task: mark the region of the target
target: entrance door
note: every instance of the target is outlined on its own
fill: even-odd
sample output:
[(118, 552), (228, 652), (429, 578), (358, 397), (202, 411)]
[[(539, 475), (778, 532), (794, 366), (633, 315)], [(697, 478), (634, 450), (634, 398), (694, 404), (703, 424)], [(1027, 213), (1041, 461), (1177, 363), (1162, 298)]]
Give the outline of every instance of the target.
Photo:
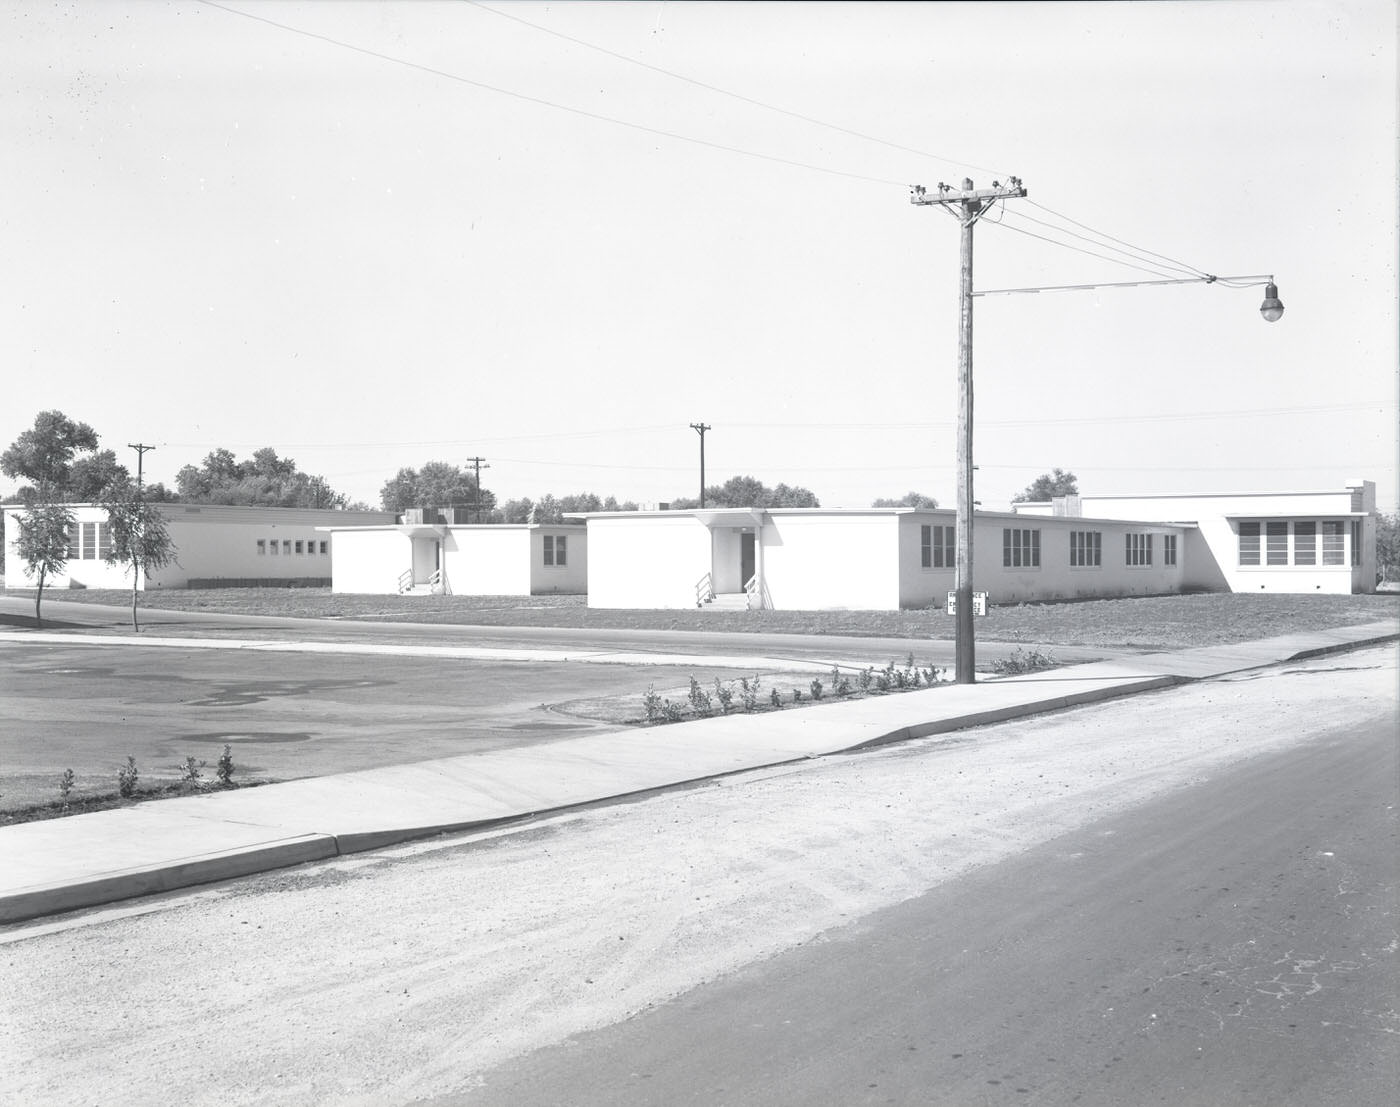
[(742, 532), (740, 536), (740, 573), (741, 587), (746, 586), (749, 580), (754, 576), (756, 568), (755, 555), (755, 534), (751, 532)]

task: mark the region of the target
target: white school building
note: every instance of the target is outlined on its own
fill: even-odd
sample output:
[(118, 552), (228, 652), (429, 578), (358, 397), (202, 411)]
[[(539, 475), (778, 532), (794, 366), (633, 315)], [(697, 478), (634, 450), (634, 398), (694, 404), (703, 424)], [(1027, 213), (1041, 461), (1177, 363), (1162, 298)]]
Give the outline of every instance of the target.
[[(332, 538), (323, 528), (333, 523), (361, 526), (393, 522), (395, 514), (387, 512), (162, 503), (155, 505), (164, 516), (176, 555), (168, 566), (142, 574), (137, 589), (246, 586), (329, 585), (332, 577)], [(45, 588), (132, 588), (131, 572), (126, 566), (105, 561), (111, 542), (106, 510), (96, 504), (74, 504), (64, 574), (46, 578)], [(16, 549), (25, 507), (4, 504), (6, 545), (6, 589), (32, 589), (38, 586)]]
[[(976, 512), (974, 519), (974, 587), (996, 604), (1224, 590), (1352, 593), (1375, 591), (1375, 485), (1359, 482), (1332, 492), (1106, 498), (1019, 505), (1011, 512)], [(588, 514), (588, 605), (601, 608), (680, 608), (713, 606), (795, 610), (889, 610), (941, 605), (956, 586), (956, 515), (952, 510), (903, 508), (837, 509), (718, 509)]]

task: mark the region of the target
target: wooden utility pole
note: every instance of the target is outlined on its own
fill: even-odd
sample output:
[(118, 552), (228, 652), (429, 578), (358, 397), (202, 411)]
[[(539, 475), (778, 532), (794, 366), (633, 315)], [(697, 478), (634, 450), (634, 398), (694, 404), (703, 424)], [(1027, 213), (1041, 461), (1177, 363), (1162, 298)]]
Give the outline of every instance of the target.
[(481, 457), (473, 457), (465, 460), (474, 464), (475, 470), (475, 486), (474, 497), (475, 521), (479, 524), (481, 520), (481, 495), (480, 472), (482, 468), (490, 468), (490, 464), (485, 464), (485, 459)]
[(1019, 178), (1011, 177), (1007, 186), (995, 181), (990, 189), (975, 189), (971, 180), (965, 178), (959, 190), (941, 183), (932, 195), (919, 185), (911, 189), (911, 203), (920, 206), (939, 205), (959, 219), (961, 230), (960, 257), (960, 309), (958, 375), (959, 401), (957, 444), (958, 485), (956, 501), (957, 521), (955, 632), (955, 680), (961, 684), (975, 683), (975, 660), (973, 594), (973, 390), (972, 361), (973, 315), (973, 226), (996, 201), (1027, 196)]
[(690, 423), (690, 427), (698, 432), (700, 439), (700, 480), (699, 507), (703, 509), (705, 505), (705, 463), (704, 440), (705, 433), (713, 427), (703, 423)]
[(137, 498), (139, 503), (141, 499), (143, 484), (143, 467), (144, 453), (155, 450), (154, 446), (141, 443), (127, 445), (138, 452)]

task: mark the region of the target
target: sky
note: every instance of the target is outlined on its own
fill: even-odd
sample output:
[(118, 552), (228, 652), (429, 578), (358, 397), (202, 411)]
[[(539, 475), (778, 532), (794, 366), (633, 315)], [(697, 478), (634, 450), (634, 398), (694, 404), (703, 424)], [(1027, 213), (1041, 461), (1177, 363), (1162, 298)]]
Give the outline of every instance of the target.
[(131, 469), (144, 442), (146, 479), (165, 481), (219, 447), (244, 458), (266, 445), (371, 507), (399, 468), (483, 459), (482, 483), (502, 500), (589, 492), (650, 505), (698, 493), (702, 423), (706, 485), (737, 475), (810, 488), (826, 507), (858, 507), (916, 490), (952, 507), (956, 492), (959, 224), (941, 208), (911, 205), (908, 186), (1022, 180), (1028, 196), (998, 204), (974, 228), (977, 290), (1272, 273), (1287, 312), (1275, 325), (1260, 319), (1261, 289), (1217, 282), (985, 296), (974, 300), (975, 497), (994, 511), (1050, 468), (1071, 469), (1085, 495), (1338, 488), (1353, 477), (1376, 481), (1381, 510), (1397, 509), (1397, 26), (1393, 0), (1035, 3), (278, 2), (0, 2), (0, 375), (0, 447), (51, 408), (88, 423)]

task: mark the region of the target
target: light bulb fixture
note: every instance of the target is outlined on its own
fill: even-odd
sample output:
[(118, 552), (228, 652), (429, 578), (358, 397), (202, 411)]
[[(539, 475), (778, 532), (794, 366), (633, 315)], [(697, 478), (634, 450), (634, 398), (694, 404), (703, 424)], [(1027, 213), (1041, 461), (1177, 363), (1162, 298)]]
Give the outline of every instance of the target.
[(1266, 322), (1277, 322), (1284, 313), (1284, 306), (1278, 296), (1278, 290), (1276, 284), (1271, 281), (1266, 286), (1264, 298), (1259, 311)]

